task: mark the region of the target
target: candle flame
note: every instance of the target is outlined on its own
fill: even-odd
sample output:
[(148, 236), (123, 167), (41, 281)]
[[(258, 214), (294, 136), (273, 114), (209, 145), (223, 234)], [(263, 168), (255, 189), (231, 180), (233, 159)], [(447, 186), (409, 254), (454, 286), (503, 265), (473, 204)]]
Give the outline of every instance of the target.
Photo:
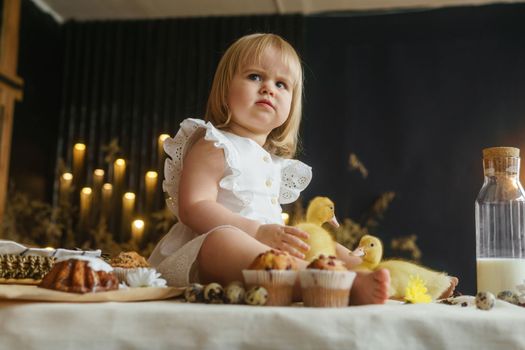
[(132, 222), (132, 224), (133, 226), (138, 229), (142, 229), (143, 228), (145, 224), (143, 220), (141, 219), (137, 219)]
[(84, 187), (83, 189), (82, 187), (82, 194), (89, 195), (91, 195), (92, 191), (92, 189), (88, 187)]
[(63, 179), (67, 181), (71, 181), (73, 179), (73, 175), (70, 173), (63, 173), (62, 176)]
[(132, 192), (127, 192), (124, 194), (124, 198), (128, 200), (134, 200), (135, 198), (135, 194)]
[(162, 144), (163, 144), (163, 143), (166, 139), (170, 137), (170, 135), (168, 134), (161, 134), (159, 137), (159, 143)]
[(158, 176), (157, 172), (153, 171), (149, 171), (146, 173), (146, 177), (152, 179), (156, 179)]
[(112, 184), (108, 183), (105, 183), (103, 186), (103, 190), (109, 191), (112, 190), (112, 186), (113, 188)]
[(77, 143), (74, 145), (74, 149), (80, 151), (84, 151), (86, 149), (86, 145), (82, 143)]
[(103, 177), (105, 173), (103, 169), (95, 169), (94, 171), (94, 175), (96, 176)]
[(126, 163), (124, 159), (120, 158), (119, 158), (115, 160), (115, 165), (122, 166), (124, 166)]
[(290, 217), (288, 213), (284, 212), (281, 215), (284, 223), (287, 224), (288, 224), (289, 220)]

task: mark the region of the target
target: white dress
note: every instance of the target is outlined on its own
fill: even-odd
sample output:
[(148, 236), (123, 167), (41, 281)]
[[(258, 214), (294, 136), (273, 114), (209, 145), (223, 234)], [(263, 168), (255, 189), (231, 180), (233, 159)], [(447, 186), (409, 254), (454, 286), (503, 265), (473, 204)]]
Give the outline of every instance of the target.
[[(214, 146), (223, 150), (225, 158), (225, 173), (219, 184), (217, 202), (236, 213), (264, 224), (283, 224), (280, 204), (286, 204), (295, 201), (311, 180), (311, 168), (298, 160), (286, 159), (270, 154), (253, 140), (217, 129), (211, 123), (198, 119), (186, 119), (180, 124), (180, 128), (175, 137), (166, 139), (163, 146), (169, 157), (165, 163), (163, 189), (168, 195), (167, 206), (178, 217), (178, 200), (179, 182), (184, 156), (201, 134), (195, 131), (204, 129), (204, 139), (214, 142)], [(170, 230), (157, 245), (149, 259), (149, 263), (159, 271), (171, 286), (185, 286), (190, 283), (199, 281), (198, 268), (196, 261), (201, 246), (207, 235), (219, 227), (202, 234), (196, 233), (179, 221)]]

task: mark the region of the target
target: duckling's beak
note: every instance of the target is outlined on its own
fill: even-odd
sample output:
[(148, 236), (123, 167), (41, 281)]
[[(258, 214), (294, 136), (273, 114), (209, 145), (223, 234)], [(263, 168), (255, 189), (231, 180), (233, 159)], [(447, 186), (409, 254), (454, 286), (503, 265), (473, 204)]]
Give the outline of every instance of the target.
[(340, 226), (335, 216), (335, 214), (332, 218), (332, 219), (329, 220), (328, 223), (337, 228), (338, 227)]
[(365, 254), (365, 252), (363, 248), (361, 247), (356, 248), (353, 252), (352, 250), (351, 255), (358, 257), (364, 256)]

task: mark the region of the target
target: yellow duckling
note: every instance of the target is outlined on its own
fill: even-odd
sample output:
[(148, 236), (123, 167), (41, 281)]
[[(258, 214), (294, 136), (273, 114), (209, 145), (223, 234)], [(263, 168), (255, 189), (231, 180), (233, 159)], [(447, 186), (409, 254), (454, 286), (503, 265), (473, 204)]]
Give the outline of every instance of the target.
[(305, 260), (312, 261), (321, 254), (329, 256), (336, 256), (336, 242), (330, 233), (321, 226), (327, 222), (338, 228), (339, 225), (335, 216), (334, 208), (334, 204), (328, 197), (315, 197), (308, 205), (306, 216), (306, 221), (295, 226), (309, 234), (309, 238), (305, 242), (310, 246), (310, 250), (306, 254)]
[(381, 261), (383, 253), (383, 246), (381, 241), (376, 237), (370, 235), (366, 235), (361, 238), (358, 247), (351, 253), (356, 256), (361, 256), (363, 262), (356, 268), (359, 270), (367, 270), (371, 271), (382, 268), (387, 269), (390, 273), (390, 279), (389, 298), (403, 300), (405, 296), (405, 291), (409, 281), (410, 276), (419, 276), (424, 282), (429, 294), (433, 300), (451, 295), (458, 281), (456, 277), (449, 277), (445, 272), (438, 272), (418, 265), (410, 262), (397, 259), (390, 259)]

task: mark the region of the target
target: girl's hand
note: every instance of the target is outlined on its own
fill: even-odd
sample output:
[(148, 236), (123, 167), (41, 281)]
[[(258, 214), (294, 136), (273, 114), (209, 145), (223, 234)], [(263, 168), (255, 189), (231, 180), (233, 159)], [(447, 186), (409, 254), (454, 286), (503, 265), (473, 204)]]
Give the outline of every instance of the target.
[(285, 251), (298, 258), (302, 259), (306, 258), (303, 252), (309, 251), (310, 247), (301, 239), (309, 239), (309, 234), (295, 227), (275, 224), (266, 224), (259, 227), (256, 233), (255, 238), (261, 242), (273, 248)]

